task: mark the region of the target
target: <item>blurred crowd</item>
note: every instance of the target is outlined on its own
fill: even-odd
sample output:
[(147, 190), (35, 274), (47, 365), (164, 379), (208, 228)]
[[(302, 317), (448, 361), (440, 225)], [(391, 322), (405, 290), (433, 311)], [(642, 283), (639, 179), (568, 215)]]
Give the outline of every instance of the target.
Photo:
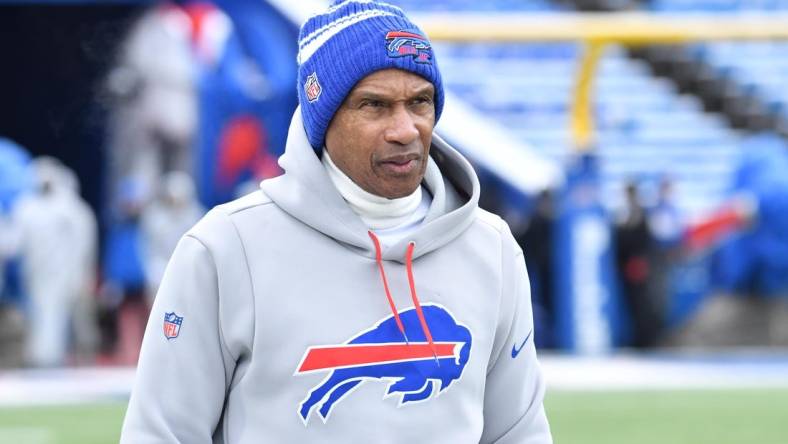
[(172, 172), (164, 175), (157, 190), (145, 190), (140, 182), (130, 178), (123, 181), (109, 228), (104, 235), (103, 251), (99, 251), (99, 233), (96, 214), (79, 195), (79, 181), (72, 171), (53, 157), (38, 157), (27, 165), (31, 186), (19, 193), (5, 211), (0, 213), (0, 368), (25, 365), (45, 367), (73, 364), (110, 363), (129, 364), (134, 363), (149, 309), (168, 259), (179, 239), (205, 212), (196, 199), (192, 178), (182, 172)]
[[(713, 210), (693, 217), (683, 214), (676, 202), (674, 185), (667, 174), (658, 180), (632, 180), (624, 185), (622, 204), (613, 211), (605, 211), (610, 233), (613, 278), (609, 290), (621, 307), (615, 318), (622, 320), (624, 335), (616, 345), (645, 349), (660, 347), (702, 348), (747, 346), (752, 347), (788, 346), (788, 221), (785, 217), (788, 206), (788, 145), (776, 136), (759, 134), (744, 139), (742, 156), (728, 197)], [(556, 338), (560, 316), (556, 293), (561, 283), (556, 268), (568, 266), (557, 255), (557, 228), (563, 209), (559, 191), (546, 190), (537, 195), (524, 222), (511, 221), (524, 254), (531, 281), (537, 339), (546, 348), (561, 346)]]
[[(259, 24), (268, 20), (271, 28), (284, 26), (270, 17), (270, 5), (230, 3), (236, 22), (211, 2), (162, 2), (130, 12), (128, 27), (117, 43), (114, 54), (103, 54), (102, 76), (92, 88), (95, 111), (103, 115), (96, 145), (104, 158), (90, 160), (100, 171), (81, 171), (102, 190), (91, 208), (80, 195), (80, 178), (62, 162), (52, 157), (31, 158), (25, 148), (0, 137), (0, 367), (27, 366), (47, 367), (68, 364), (135, 364), (148, 313), (169, 257), (181, 236), (205, 213), (205, 207), (221, 203), (255, 189), (260, 179), (280, 173), (276, 160), (296, 101), (293, 85), (295, 37), (287, 44), (260, 37), (271, 30)], [(80, 124), (89, 125), (87, 116), (77, 116)]]
[[(686, 223), (683, 216), (673, 200), (673, 184), (667, 176), (657, 184), (657, 192), (649, 199), (643, 197), (642, 186), (633, 180), (624, 186), (624, 204), (610, 216), (615, 274), (629, 329), (628, 345), (639, 348), (659, 346), (666, 334), (671, 293), (671, 278), (674, 267), (681, 259)], [(516, 237), (524, 252), (535, 302), (535, 319), (544, 347), (555, 347), (556, 309), (555, 295), (556, 279), (555, 267), (562, 266), (555, 257), (555, 228), (559, 205), (555, 190), (544, 190), (536, 196), (532, 211), (521, 225)]]

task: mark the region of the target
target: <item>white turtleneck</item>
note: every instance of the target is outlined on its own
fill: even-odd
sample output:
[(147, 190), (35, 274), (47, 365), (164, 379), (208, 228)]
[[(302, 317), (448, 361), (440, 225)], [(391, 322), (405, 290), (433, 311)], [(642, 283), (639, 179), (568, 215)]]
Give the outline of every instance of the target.
[(324, 148), (322, 158), (322, 163), (327, 172), (330, 179), (349, 206), (378, 237), (384, 246), (392, 245), (415, 230), (424, 219), (429, 209), (432, 199), (429, 192), (421, 185), (411, 194), (402, 198), (390, 199), (372, 194), (363, 189), (338, 168), (330, 157), (328, 151)]

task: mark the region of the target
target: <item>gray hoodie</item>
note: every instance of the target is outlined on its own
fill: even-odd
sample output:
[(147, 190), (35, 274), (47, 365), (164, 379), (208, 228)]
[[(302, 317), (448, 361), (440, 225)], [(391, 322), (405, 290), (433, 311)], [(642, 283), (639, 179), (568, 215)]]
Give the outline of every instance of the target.
[(300, 111), (296, 109), (281, 164), (286, 174), (263, 182), (260, 191), (214, 209), (181, 240), (167, 268), (149, 320), (121, 440), (123, 444), (198, 443), (552, 443), (543, 407), (544, 385), (534, 347), (530, 292), (523, 256), (503, 220), (478, 208), (479, 182), (467, 160), (438, 137), (434, 137), (425, 183), (434, 198), (424, 222), (410, 238), (383, 248), (338, 193), (307, 140)]

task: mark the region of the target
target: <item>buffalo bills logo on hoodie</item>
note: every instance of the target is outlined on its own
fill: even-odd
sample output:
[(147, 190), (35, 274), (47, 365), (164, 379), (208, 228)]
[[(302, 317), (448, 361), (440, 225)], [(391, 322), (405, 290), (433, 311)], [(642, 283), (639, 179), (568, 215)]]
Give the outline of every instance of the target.
[(435, 391), (440, 394), (461, 377), (470, 354), (472, 339), (469, 329), (456, 321), (445, 308), (434, 304), (428, 304), (421, 307), (434, 339), (433, 347), (428, 343), (420, 324), (415, 307), (399, 312), (399, 317), (408, 335), (406, 340), (396, 324), (394, 315), (389, 316), (340, 345), (314, 346), (307, 349), (295, 373), (301, 375), (319, 372), (329, 372), (322, 382), (309, 392), (299, 406), (298, 413), (305, 425), (313, 409), (318, 408), (318, 413), (325, 423), (336, 404), (364, 382), (380, 380), (389, 383), (383, 398), (399, 395), (400, 405), (429, 400)]

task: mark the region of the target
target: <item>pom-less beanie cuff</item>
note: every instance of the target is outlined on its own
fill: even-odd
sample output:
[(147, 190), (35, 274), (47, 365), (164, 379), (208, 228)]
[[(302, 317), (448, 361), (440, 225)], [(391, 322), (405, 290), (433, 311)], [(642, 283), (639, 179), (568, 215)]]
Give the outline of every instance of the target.
[(383, 69), (396, 68), (412, 72), (431, 82), (435, 89), (435, 118), (436, 124), (442, 111), (444, 96), (442, 81), (431, 45), (423, 32), (407, 18), (402, 10), (394, 6), (375, 1), (349, 0), (336, 4), (323, 13), (313, 16), (304, 23), (299, 34), (298, 75), (298, 96), (305, 128), (310, 144), (317, 150), (322, 149), (327, 128), (335, 113), (353, 87), (366, 76)]

